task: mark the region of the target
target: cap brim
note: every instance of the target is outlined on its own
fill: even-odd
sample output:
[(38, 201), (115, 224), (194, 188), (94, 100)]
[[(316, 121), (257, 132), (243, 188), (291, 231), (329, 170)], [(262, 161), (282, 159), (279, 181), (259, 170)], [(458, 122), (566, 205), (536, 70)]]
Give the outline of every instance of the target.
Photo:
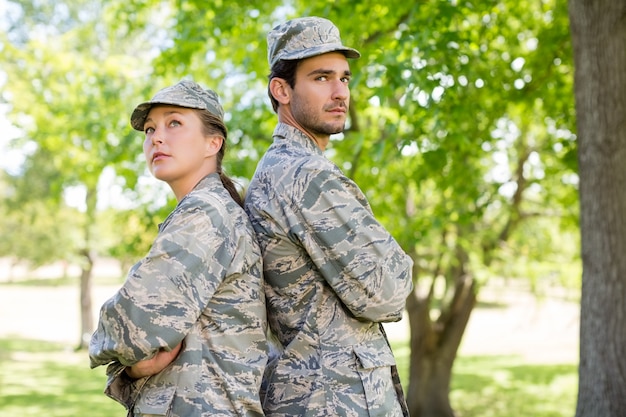
[(339, 52), (343, 54), (348, 58), (355, 59), (360, 58), (360, 54), (357, 50), (341, 45), (321, 45), (316, 47), (308, 48), (297, 51), (293, 51), (279, 56), (277, 61), (280, 60), (292, 60), (308, 58), (332, 52)]
[(143, 131), (144, 127), (145, 120), (153, 104), (149, 102), (145, 102), (138, 105), (133, 111), (131, 115), (130, 123), (134, 130)]

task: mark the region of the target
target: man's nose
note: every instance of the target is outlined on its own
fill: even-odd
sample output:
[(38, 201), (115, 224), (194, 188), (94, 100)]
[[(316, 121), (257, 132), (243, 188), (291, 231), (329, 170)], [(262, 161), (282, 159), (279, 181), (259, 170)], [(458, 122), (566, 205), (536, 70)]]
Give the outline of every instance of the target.
[(349, 96), (349, 86), (345, 83), (338, 79), (334, 86), (332, 98), (336, 100), (346, 100)]

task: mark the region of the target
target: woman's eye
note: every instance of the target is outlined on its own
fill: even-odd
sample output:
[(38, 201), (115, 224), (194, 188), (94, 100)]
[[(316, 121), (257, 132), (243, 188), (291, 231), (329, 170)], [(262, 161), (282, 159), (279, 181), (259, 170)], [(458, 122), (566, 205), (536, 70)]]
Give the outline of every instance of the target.
[(173, 120), (170, 122), (170, 126), (178, 126), (182, 124), (177, 120)]
[(154, 128), (150, 127), (148, 127), (144, 129), (144, 133), (146, 134), (150, 134), (150, 133), (154, 132)]

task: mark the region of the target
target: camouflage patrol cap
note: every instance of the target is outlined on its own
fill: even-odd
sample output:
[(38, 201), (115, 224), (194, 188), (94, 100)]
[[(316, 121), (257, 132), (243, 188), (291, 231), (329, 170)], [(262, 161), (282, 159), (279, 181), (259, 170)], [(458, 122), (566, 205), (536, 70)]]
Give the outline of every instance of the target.
[(279, 60), (291, 60), (302, 59), (330, 52), (341, 52), (348, 58), (359, 58), (360, 54), (356, 49), (343, 46), (338, 28), (329, 20), (318, 17), (303, 17), (290, 20), (277, 26), (267, 34), (268, 54), (268, 61), (271, 69)]
[(176, 84), (165, 88), (156, 93), (151, 100), (140, 104), (133, 110), (130, 120), (131, 126), (136, 130), (143, 131), (145, 121), (152, 106), (156, 104), (163, 104), (189, 108), (206, 110), (223, 121), (224, 112), (222, 107), (219, 102), (219, 97), (215, 92), (209, 89), (204, 89), (198, 84), (190, 80), (182, 80)]

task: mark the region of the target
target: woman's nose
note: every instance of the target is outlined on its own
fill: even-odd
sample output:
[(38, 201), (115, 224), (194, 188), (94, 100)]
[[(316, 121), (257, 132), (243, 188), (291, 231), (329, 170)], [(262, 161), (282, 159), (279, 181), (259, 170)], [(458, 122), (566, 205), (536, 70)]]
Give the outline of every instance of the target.
[(155, 144), (160, 143), (158, 144), (163, 143), (163, 135), (161, 130), (157, 128), (156, 127), (152, 133), (151, 138), (150, 138), (152, 143)]

